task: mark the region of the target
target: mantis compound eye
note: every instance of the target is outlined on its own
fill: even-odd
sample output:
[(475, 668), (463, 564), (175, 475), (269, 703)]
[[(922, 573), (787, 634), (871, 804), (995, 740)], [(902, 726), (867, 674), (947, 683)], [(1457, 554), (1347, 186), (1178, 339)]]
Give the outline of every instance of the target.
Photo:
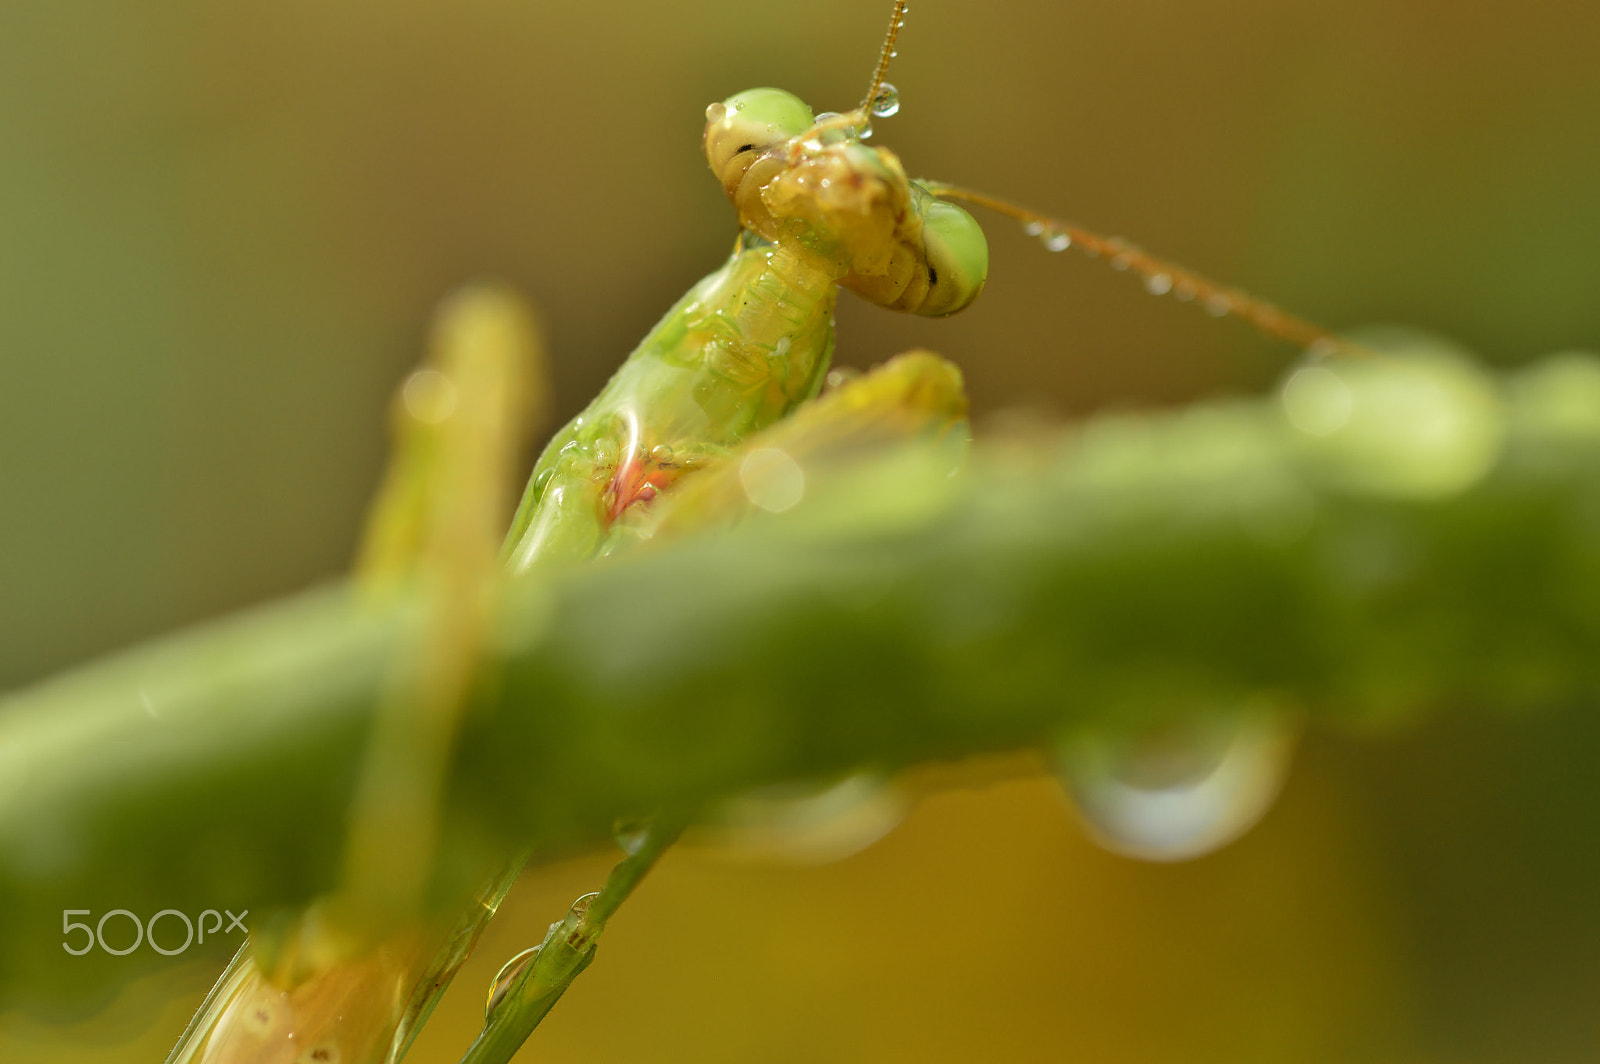
[(923, 316), (943, 316), (955, 313), (970, 304), (982, 290), (987, 276), (988, 254), (986, 238), (980, 225), (966, 210), (949, 202), (934, 200), (928, 204), (923, 221), (923, 236), (928, 282), (926, 297), (914, 312)]
[(814, 123), (810, 107), (792, 94), (776, 88), (758, 88), (739, 93), (707, 108), (707, 124), (704, 141), (707, 160), (726, 190), (732, 193), (754, 162), (768, 150), (806, 132)]

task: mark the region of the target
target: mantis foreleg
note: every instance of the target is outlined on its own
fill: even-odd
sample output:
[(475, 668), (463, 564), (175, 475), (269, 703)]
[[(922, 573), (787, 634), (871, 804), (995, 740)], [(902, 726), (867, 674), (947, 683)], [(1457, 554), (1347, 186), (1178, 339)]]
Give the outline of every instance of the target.
[(414, 646), (393, 665), (351, 809), (341, 888), (292, 921), (275, 941), (248, 943), (235, 958), (170, 1057), (169, 1064), (196, 1061), (263, 1064), (298, 1060), (397, 1061), (510, 885), (520, 861), (512, 861), (484, 886), (474, 906), (447, 931), (427, 916), (425, 900), (433, 872), (441, 799), (454, 736), (477, 675), (499, 573), (498, 552), (513, 471), (536, 386), (537, 343), (529, 314), (515, 295), (496, 286), (474, 286), (444, 304), (436, 321), (429, 362), (406, 380), (394, 408), (394, 458), (371, 509), (356, 572), (357, 583), (378, 600), (413, 585), (422, 598), (425, 618)]

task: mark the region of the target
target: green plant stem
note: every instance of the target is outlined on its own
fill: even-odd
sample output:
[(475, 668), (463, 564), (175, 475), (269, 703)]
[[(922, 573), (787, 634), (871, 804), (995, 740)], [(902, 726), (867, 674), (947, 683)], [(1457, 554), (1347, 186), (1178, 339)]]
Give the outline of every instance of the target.
[[(808, 474), (806, 501), (791, 513), (510, 588), (492, 636), (496, 664), (480, 683), (453, 765), (434, 898), (453, 907), (503, 855), (531, 848), (537, 862), (607, 841), (615, 818), (640, 809), (697, 809), (752, 787), (1044, 744), (1064, 728), (1105, 727), (1208, 712), (1266, 690), (1292, 698), (1314, 722), (1393, 723), (1437, 707), (1517, 709), (1593, 702), (1600, 678), (1600, 430), (1599, 369), (1588, 363), (1528, 372), (1488, 388), (1497, 441), (1480, 472), (1450, 489), (1399, 490), (1394, 480), (1418, 461), (1412, 438), (1308, 436), (1286, 425), (1276, 404), (1238, 403), (981, 445), (961, 475), (919, 451), (885, 453), (832, 476)], [(356, 768), (394, 654), (412, 653), (422, 619), (408, 597), (372, 607), (333, 587), (145, 646), (6, 697), (0, 711), (0, 1000), (87, 1001), (162, 959), (153, 954), (67, 956), (62, 949), (62, 910), (253, 909), (299, 905), (333, 887)]]
[(561, 921), (552, 924), (535, 957), (516, 978), (487, 1017), (486, 1026), (461, 1060), (461, 1064), (506, 1064), (576, 978), (592, 962), (600, 936), (610, 918), (681, 832), (682, 822), (663, 818), (647, 826), (638, 845), (612, 870), (600, 892), (580, 898)]

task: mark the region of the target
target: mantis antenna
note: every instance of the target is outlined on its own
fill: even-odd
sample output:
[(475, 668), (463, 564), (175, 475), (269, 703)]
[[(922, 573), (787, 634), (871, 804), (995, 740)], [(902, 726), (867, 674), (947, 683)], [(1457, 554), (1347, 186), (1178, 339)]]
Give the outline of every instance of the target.
[[(1021, 222), (1029, 234), (1038, 238), (1052, 252), (1075, 246), (1091, 257), (1107, 259), (1114, 269), (1139, 274), (1150, 294), (1172, 295), (1181, 301), (1196, 302), (1213, 316), (1237, 316), (1265, 334), (1305, 348), (1312, 357), (1325, 357), (1334, 353), (1367, 354), (1367, 349), (1242, 290), (1215, 282), (1189, 269), (1150, 254), (1120, 237), (1109, 237), (1045, 215), (1000, 198), (944, 182), (920, 181), (916, 183), (939, 199), (986, 207)], [(858, 114), (893, 114), (893, 100), (884, 101), (885, 110), (879, 112), (880, 96), (892, 97), (895, 90), (884, 81), (905, 16), (908, 0), (896, 0), (870, 85)]]
[(938, 198), (985, 207), (1022, 222), (1028, 234), (1039, 238), (1050, 251), (1061, 251), (1075, 246), (1091, 257), (1107, 259), (1113, 268), (1140, 275), (1148, 292), (1157, 295), (1171, 294), (1181, 301), (1196, 301), (1209, 313), (1218, 317), (1230, 315), (1246, 320), (1264, 334), (1301, 346), (1313, 357), (1324, 357), (1335, 353), (1366, 354), (1368, 350), (1330, 331), (1306, 321), (1240, 289), (1215, 282), (1184, 267), (1152, 255), (1120, 237), (1108, 237), (986, 194), (939, 181), (918, 181), (930, 193)]
[(889, 65), (896, 54), (894, 46), (903, 23), (908, 0), (896, 0), (886, 35), (872, 79), (865, 97), (860, 107), (861, 112), (871, 113), (880, 93), (885, 87), (884, 79)]

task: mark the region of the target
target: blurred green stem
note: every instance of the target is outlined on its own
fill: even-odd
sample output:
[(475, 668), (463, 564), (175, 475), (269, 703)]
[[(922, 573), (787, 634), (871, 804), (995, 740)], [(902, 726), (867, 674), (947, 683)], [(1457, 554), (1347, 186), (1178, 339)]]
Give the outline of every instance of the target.
[[(1067, 728), (1133, 726), (1225, 708), (1264, 690), (1289, 696), (1314, 720), (1401, 721), (1434, 706), (1523, 709), (1593, 698), (1600, 671), (1600, 370), (1593, 361), (1568, 359), (1496, 383), (1458, 366), (1410, 383), (1376, 359), (1326, 391), (1345, 421), (1299, 428), (1277, 403), (1232, 403), (1156, 418), (1103, 419), (1060, 437), (1040, 434), (983, 444), (955, 478), (945, 456), (895, 450), (840, 470), (807, 470), (807, 499), (796, 510), (508, 589), (452, 770), (434, 896), (443, 905), (468, 896), (482, 867), (527, 848), (539, 861), (608, 840), (614, 820), (644, 809), (696, 810), (752, 787), (1044, 744)], [(132, 975), (140, 958), (61, 957), (61, 910), (256, 908), (302, 904), (333, 885), (356, 768), (394, 654), (411, 652), (423, 622), (408, 596), (372, 606), (335, 587), (163, 640), (8, 696), (0, 708), (0, 998), (81, 996)], [(1428, 394), (1458, 403), (1456, 408), (1417, 411)], [(1366, 407), (1397, 412), (1372, 424)]]

